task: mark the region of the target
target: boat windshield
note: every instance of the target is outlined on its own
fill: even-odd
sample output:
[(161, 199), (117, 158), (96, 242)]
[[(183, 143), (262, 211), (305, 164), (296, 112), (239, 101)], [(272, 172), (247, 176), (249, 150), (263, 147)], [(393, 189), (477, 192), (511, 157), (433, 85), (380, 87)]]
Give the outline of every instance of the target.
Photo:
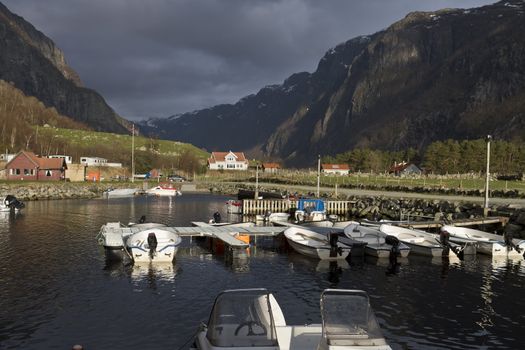
[(208, 328), (206, 336), (211, 344), (218, 347), (269, 347), (278, 346), (275, 330), (274, 320), (270, 304), (270, 293), (265, 289), (248, 289), (244, 290), (223, 291), (216, 299), (208, 324)]
[(352, 290), (340, 290), (326, 289), (321, 296), (321, 310), (323, 326), (323, 338), (326, 339), (328, 345), (341, 346), (369, 346), (386, 345), (386, 342), (382, 335), (379, 325), (376, 320), (369, 303), (368, 295), (364, 291)]

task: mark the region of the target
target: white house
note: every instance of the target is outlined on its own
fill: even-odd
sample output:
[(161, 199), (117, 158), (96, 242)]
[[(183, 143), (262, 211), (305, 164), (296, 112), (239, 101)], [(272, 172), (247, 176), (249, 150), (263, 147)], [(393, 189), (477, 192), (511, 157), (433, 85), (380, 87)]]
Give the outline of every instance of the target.
[(0, 161), (8, 162), (12, 160), (16, 155), (17, 154), (10, 154), (6, 153), (4, 154), (0, 154)]
[(66, 164), (72, 164), (72, 158), (71, 156), (61, 155), (48, 155), (47, 158), (63, 158), (65, 160)]
[(346, 164), (322, 164), (321, 166), (322, 172), (326, 174), (347, 175), (349, 174), (349, 166)]
[(248, 161), (245, 157), (243, 152), (234, 152), (230, 151), (228, 152), (212, 152), (211, 156), (208, 160), (208, 166), (210, 170), (239, 170), (243, 171), (248, 169)]
[(95, 157), (81, 157), (80, 159), (80, 163), (89, 166), (106, 166), (107, 164), (107, 159), (103, 158)]

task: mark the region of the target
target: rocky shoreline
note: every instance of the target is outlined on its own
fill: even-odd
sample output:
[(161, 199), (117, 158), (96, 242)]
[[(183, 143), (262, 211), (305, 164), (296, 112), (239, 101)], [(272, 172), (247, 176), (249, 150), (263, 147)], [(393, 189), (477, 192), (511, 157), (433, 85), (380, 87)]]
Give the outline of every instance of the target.
[(30, 183), (26, 184), (14, 183), (4, 183), (0, 185), (0, 195), (2, 198), (8, 195), (13, 195), (22, 201), (41, 200), (70, 199), (94, 198), (102, 196), (103, 192), (110, 188), (129, 187), (129, 184), (99, 183), (77, 183), (61, 182), (59, 183)]

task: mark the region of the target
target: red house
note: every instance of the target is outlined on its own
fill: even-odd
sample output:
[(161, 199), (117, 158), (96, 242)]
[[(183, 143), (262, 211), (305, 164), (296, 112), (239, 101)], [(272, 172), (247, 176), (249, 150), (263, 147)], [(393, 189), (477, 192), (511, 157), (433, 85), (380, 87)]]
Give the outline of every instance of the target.
[(37, 157), (34, 153), (26, 151), (21, 151), (10, 161), (6, 164), (7, 178), (9, 180), (40, 180), (44, 181), (49, 180), (63, 180), (65, 176), (65, 172), (67, 166), (64, 158), (43, 158)]

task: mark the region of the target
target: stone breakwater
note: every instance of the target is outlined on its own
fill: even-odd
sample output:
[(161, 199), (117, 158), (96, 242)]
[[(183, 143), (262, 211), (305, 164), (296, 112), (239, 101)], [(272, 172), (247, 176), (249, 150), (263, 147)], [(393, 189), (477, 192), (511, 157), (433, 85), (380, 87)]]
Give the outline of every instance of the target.
[(110, 188), (121, 187), (123, 186), (107, 183), (30, 183), (26, 184), (14, 183), (0, 184), (0, 195), (2, 198), (8, 195), (13, 195), (20, 200), (25, 201), (47, 199), (64, 199), (87, 198), (93, 198), (100, 197), (104, 191)]

